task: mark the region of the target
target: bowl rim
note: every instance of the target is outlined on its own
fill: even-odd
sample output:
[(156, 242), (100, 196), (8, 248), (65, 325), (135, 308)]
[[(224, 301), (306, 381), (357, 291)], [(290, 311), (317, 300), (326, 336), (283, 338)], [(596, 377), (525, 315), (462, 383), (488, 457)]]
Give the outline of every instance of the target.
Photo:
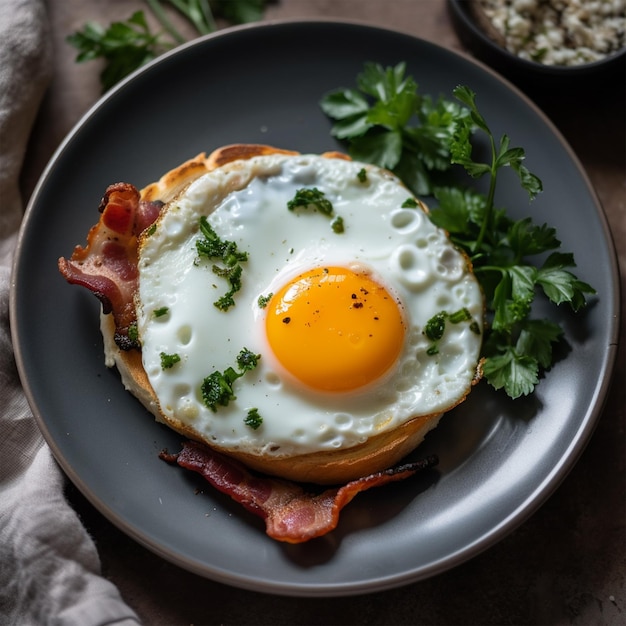
[(479, 40), (482, 46), (499, 55), (502, 60), (511, 63), (518, 68), (543, 74), (571, 76), (591, 74), (595, 71), (605, 69), (626, 59), (626, 46), (607, 55), (602, 59), (581, 64), (568, 66), (560, 65), (549, 65), (525, 59), (519, 56), (500, 45), (491, 38), (487, 34), (476, 22), (471, 16), (469, 9), (469, 0), (447, 0), (448, 7), (452, 14), (457, 28), (463, 27)]

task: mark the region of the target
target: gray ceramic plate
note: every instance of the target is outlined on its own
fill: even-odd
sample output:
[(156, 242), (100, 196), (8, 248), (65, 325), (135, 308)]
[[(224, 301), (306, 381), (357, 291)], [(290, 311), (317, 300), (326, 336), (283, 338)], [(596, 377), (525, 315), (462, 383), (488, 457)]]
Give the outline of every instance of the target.
[[(385, 589), (427, 577), (455, 566), (495, 543), (530, 515), (547, 498), (571, 468), (591, 434), (603, 402), (615, 354), (618, 299), (615, 257), (604, 216), (580, 164), (553, 126), (529, 101), (489, 70), (450, 51), (407, 35), (355, 23), (299, 22), (236, 28), (195, 42), (159, 59), (108, 94), (85, 116), (56, 153), (35, 191), (25, 218), (15, 266), (12, 317), (16, 353), (26, 392), (45, 436), (64, 471), (100, 512), (141, 544), (184, 568), (221, 582), (265, 592), (313, 596), (353, 594)], [(360, 495), (344, 511), (338, 528), (328, 536), (300, 546), (281, 545), (265, 536), (262, 522), (222, 495), (204, 487), (200, 478), (158, 460), (161, 448), (178, 449), (179, 436), (158, 425), (122, 387), (115, 372), (104, 367), (96, 298), (80, 288), (67, 285), (56, 270), (57, 257), (70, 254), (98, 217), (96, 209), (106, 185), (123, 179), (140, 187), (182, 161), (202, 151), (233, 142), (262, 142), (314, 153), (339, 147), (329, 136), (330, 123), (317, 105), (323, 94), (340, 86), (350, 87), (366, 60), (388, 65), (404, 60), (424, 93), (449, 95), (459, 82), (479, 93), (479, 104), (497, 134), (505, 132), (526, 149), (528, 167), (543, 179), (546, 191), (532, 205), (510, 178), (499, 188), (499, 201), (520, 217), (529, 214), (556, 227), (566, 250), (575, 252), (580, 279), (593, 283), (600, 295), (581, 317), (560, 311), (569, 346), (533, 398), (511, 402), (482, 385), (429, 436), (419, 455), (437, 451), (442, 461), (435, 472)]]

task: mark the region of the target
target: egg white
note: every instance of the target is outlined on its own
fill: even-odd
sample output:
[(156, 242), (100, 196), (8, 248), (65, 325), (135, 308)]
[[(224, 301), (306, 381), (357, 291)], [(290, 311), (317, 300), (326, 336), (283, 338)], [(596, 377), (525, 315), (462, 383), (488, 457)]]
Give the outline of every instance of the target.
[[(144, 368), (159, 401), (162, 412), (187, 424), (222, 448), (267, 454), (294, 455), (353, 446), (386, 429), (392, 429), (414, 416), (443, 412), (464, 398), (475, 376), (482, 338), (466, 323), (448, 324), (435, 356), (426, 354), (432, 342), (423, 335), (425, 325), (436, 313), (467, 308), (481, 329), (483, 304), (480, 288), (464, 257), (451, 244), (445, 232), (435, 227), (420, 208), (400, 208), (411, 195), (398, 179), (382, 169), (352, 161), (309, 155), (270, 155), (237, 162), (208, 173), (196, 180), (163, 213), (154, 232), (142, 240), (139, 263), (138, 324)], [(401, 302), (407, 326), (404, 346), (395, 367), (375, 383), (346, 394), (319, 393), (297, 384), (278, 364), (265, 337), (264, 309), (258, 306), (258, 298), (277, 291), (285, 282), (308, 269), (327, 265), (364, 266)], [(225, 282), (211, 271), (212, 261), (199, 260), (195, 242), (200, 237), (198, 223), (204, 214), (221, 239), (237, 242), (238, 249), (249, 253), (249, 260), (243, 264), (242, 289), (235, 294), (236, 306), (220, 312), (213, 304), (227, 289)], [(236, 365), (236, 357), (243, 347), (262, 355), (257, 367), (234, 382), (235, 400), (214, 412), (203, 403), (199, 386), (211, 372)], [(314, 211), (288, 212), (287, 204), (302, 187), (317, 187), (332, 202), (335, 213), (344, 219), (345, 232), (336, 234), (326, 216)], [(248, 409), (256, 407), (264, 422), (256, 431), (243, 423)], [(181, 360), (169, 369), (162, 369), (160, 353), (179, 355)], [(364, 167), (368, 175), (364, 183), (357, 176)], [(153, 311), (167, 307), (167, 314), (156, 317)]]

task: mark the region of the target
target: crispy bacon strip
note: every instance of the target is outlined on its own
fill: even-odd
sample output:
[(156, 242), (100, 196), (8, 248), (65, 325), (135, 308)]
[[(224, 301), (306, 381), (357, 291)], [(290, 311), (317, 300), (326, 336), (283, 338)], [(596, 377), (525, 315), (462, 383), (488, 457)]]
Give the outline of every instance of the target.
[(69, 283), (86, 287), (101, 301), (104, 313), (113, 313), (116, 329), (115, 340), (122, 349), (138, 347), (135, 339), (129, 336), (129, 330), (136, 321), (134, 298), (138, 283), (137, 259), (138, 235), (156, 220), (162, 207), (161, 202), (140, 202), (140, 192), (132, 185), (127, 183), (116, 183), (107, 188), (99, 206), (101, 214), (99, 222), (91, 228), (88, 234), (86, 247), (76, 246), (70, 259), (60, 258), (58, 262), (59, 270)]
[(274, 539), (289, 543), (302, 543), (330, 532), (337, 526), (340, 512), (357, 494), (365, 490), (408, 478), (420, 470), (435, 466), (439, 460), (433, 455), (421, 461), (404, 465), (374, 474), (348, 483), (342, 487), (330, 488), (318, 494), (306, 492), (301, 485), (280, 479), (255, 475), (239, 462), (216, 452), (204, 445), (194, 441), (185, 441), (181, 453), (175, 454), (160, 453), (161, 458), (202, 475), (210, 484), (265, 520), (267, 534)]

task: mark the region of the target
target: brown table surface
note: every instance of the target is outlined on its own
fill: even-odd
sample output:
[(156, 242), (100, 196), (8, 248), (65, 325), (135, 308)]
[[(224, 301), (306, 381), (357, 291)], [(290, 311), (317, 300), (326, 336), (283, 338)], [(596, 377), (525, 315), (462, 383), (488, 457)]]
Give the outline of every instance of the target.
[[(626, 619), (625, 560), (625, 441), (624, 437), (626, 372), (623, 331), (614, 383), (596, 431), (578, 463), (558, 489), (530, 519), (496, 545), (461, 566), (433, 578), (393, 590), (354, 597), (328, 599), (277, 597), (233, 588), (199, 577), (168, 563), (128, 538), (96, 511), (74, 487), (68, 486), (68, 496), (92, 535), (100, 553), (104, 575), (118, 586), (124, 598), (147, 624), (617, 624)], [(128, 17), (134, 8), (146, 8), (140, 0), (51, 0), (48, 5), (55, 46), (55, 74), (33, 134), (23, 174), (23, 187), (26, 200), (54, 149), (100, 94), (97, 64), (74, 64), (75, 52), (63, 39), (90, 19), (105, 24)], [(605, 210), (617, 246), (622, 276), (626, 276), (626, 247), (624, 91), (616, 88), (613, 97), (604, 99), (580, 93), (575, 100), (562, 101), (550, 90), (531, 96), (558, 127), (581, 160)], [(318, 17), (359, 20), (407, 32), (461, 52), (462, 48), (451, 26), (444, 0), (279, 0), (267, 9), (265, 19)], [(622, 277), (622, 294), (626, 292)]]

